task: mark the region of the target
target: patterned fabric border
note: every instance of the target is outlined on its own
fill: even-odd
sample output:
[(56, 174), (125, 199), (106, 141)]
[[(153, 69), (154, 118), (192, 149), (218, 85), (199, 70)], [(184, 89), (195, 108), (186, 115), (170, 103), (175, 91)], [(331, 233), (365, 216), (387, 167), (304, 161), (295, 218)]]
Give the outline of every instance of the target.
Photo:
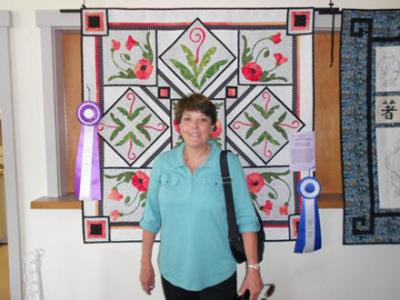
[(380, 10), (374, 11), (344, 10), (342, 15), (341, 78), (341, 135), (343, 162), (344, 196), (345, 201), (344, 218), (344, 244), (383, 244), (400, 243), (400, 53), (400, 10)]

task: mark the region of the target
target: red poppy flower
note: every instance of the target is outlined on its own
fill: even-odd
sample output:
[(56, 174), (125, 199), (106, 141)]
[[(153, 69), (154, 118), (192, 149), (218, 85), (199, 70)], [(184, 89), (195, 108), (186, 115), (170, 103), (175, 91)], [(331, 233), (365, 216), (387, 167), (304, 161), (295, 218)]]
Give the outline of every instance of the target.
[(281, 33), (279, 33), (281, 32), (277, 33), (271, 37), (271, 39), (274, 44), (277, 44), (281, 42)]
[(118, 218), (122, 216), (122, 214), (117, 210), (113, 210), (110, 215), (113, 221), (117, 220)]
[(288, 61), (288, 58), (283, 55), (284, 54), (279, 53), (275, 53), (274, 56), (276, 60), (276, 64), (279, 65), (280, 65)]
[(273, 204), (271, 200), (266, 200), (263, 206), (262, 205), (262, 210), (266, 215), (270, 215), (273, 207)]
[(120, 42), (117, 40), (112, 39), (112, 50), (119, 50), (120, 48)]
[(211, 134), (211, 138), (216, 138), (221, 135), (222, 131), (222, 124), (218, 119), (215, 125), (215, 129), (214, 129)]
[(126, 49), (129, 51), (135, 46), (137, 45), (137, 41), (134, 39), (133, 39), (131, 35), (129, 35), (125, 44)]
[(178, 120), (174, 119), (173, 122), (173, 126), (175, 131), (179, 134), (180, 134), (180, 129)]
[(284, 204), (279, 207), (279, 211), (281, 215), (288, 215), (288, 206), (285, 204)]
[(150, 61), (144, 58), (141, 58), (134, 67), (134, 70), (136, 78), (141, 79), (148, 79), (150, 76), (152, 72), (153, 68), (153, 66)]
[(138, 189), (138, 191), (142, 192), (146, 192), (148, 188), (149, 182), (149, 178), (147, 174), (141, 171), (137, 171), (133, 177), (132, 178), (132, 185)]
[(253, 62), (249, 62), (244, 65), (241, 70), (243, 74), (246, 79), (252, 81), (259, 81), (262, 75), (262, 68), (256, 62), (252, 61)]
[(120, 201), (123, 197), (124, 196), (120, 193), (119, 193), (117, 188), (112, 188), (111, 192), (108, 194), (107, 199), (115, 200), (116, 201)]
[(259, 173), (249, 173), (251, 174), (247, 175), (247, 181), (248, 187), (250, 192), (254, 194), (259, 192), (263, 187), (265, 182), (264, 179), (264, 177)]

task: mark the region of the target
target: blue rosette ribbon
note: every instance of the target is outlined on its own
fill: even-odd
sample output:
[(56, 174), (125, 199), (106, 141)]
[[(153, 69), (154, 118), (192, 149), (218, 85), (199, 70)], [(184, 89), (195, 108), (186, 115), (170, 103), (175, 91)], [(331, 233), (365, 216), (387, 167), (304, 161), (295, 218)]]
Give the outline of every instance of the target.
[(299, 225), (298, 235), (295, 246), (294, 253), (306, 253), (316, 251), (321, 249), (321, 230), (319, 212), (317, 200), (321, 190), (321, 186), (318, 180), (314, 177), (308, 176), (301, 180), (298, 186), (298, 190), (303, 199)]

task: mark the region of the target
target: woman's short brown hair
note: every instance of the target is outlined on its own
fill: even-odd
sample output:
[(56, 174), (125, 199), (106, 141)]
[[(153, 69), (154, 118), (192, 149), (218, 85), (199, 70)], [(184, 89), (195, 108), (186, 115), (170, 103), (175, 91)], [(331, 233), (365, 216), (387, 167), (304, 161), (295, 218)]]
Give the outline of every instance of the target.
[(217, 118), (217, 113), (215, 105), (211, 102), (209, 98), (201, 94), (193, 94), (183, 98), (179, 100), (175, 108), (175, 119), (177, 123), (180, 123), (184, 111), (198, 111), (211, 118), (211, 125), (215, 125)]

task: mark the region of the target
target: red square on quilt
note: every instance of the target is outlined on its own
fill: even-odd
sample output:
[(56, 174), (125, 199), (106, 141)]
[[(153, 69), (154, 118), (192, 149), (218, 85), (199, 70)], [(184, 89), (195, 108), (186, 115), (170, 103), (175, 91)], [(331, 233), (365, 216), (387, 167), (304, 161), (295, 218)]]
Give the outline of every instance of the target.
[(313, 10), (311, 9), (296, 9), (294, 10), (289, 10), (288, 23), (288, 34), (307, 34), (312, 32), (313, 22)]
[(158, 92), (159, 96), (158, 98), (162, 99), (166, 99), (170, 98), (170, 88), (168, 87), (159, 87)]
[(300, 216), (298, 215), (293, 215), (291, 216), (290, 217), (290, 229), (289, 227), (290, 235), (290, 240), (293, 240), (297, 239), (299, 230)]
[(109, 241), (109, 223), (107, 218), (105, 217), (86, 217), (84, 220), (84, 241), (89, 243), (92, 242), (105, 242)]
[(83, 24), (82, 29), (82, 33), (85, 35), (107, 35), (108, 30), (107, 25), (107, 17), (106, 10), (89, 10), (84, 12), (82, 16), (82, 22)]
[(226, 86), (226, 98), (237, 98), (237, 87), (228, 86), (227, 88)]
[(106, 224), (104, 220), (100, 221), (96, 221), (87, 221), (87, 234), (88, 238), (105, 238), (106, 234)]

